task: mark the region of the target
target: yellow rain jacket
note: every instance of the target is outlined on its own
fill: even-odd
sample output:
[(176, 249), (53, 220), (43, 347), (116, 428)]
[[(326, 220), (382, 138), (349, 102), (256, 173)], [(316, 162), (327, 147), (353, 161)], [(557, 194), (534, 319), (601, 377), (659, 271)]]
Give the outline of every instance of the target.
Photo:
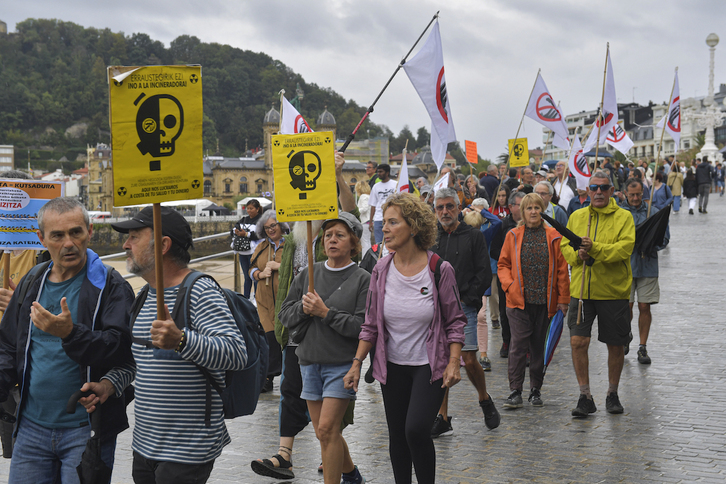
[[(632, 215), (617, 205), (614, 199), (610, 198), (608, 205), (603, 208), (596, 208), (592, 206), (573, 212), (566, 227), (579, 236), (583, 237), (587, 235), (588, 216), (592, 216), (590, 231), (590, 238), (594, 242), (589, 254), (594, 262), (586, 267), (583, 299), (606, 300), (629, 299), (631, 290), (632, 274), (630, 259), (635, 244), (635, 228)], [(583, 272), (583, 261), (578, 257), (577, 253), (569, 244), (569, 240), (563, 237), (561, 243), (561, 251), (565, 259), (572, 267), (570, 293), (572, 297), (579, 298)]]

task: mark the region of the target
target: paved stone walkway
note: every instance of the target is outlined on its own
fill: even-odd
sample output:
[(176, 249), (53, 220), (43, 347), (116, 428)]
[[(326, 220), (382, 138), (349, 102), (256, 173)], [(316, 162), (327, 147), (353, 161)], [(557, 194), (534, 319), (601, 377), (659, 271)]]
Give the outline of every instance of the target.
[[(661, 255), (661, 303), (653, 308), (654, 321), (648, 348), (654, 363), (650, 366), (639, 365), (636, 358), (637, 340), (627, 356), (619, 392), (626, 414), (617, 416), (607, 414), (603, 408), (607, 388), (606, 349), (602, 343), (593, 342), (590, 353), (591, 385), (599, 411), (583, 421), (570, 418), (579, 393), (570, 358), (567, 329), (548, 371), (543, 390), (544, 407), (503, 411), (502, 403), (509, 393), (506, 378), (506, 361), (497, 356), (501, 340), (499, 330), (490, 330), (490, 352), (493, 368), (487, 375), (488, 388), (502, 414), (502, 425), (494, 431), (486, 430), (474, 390), (466, 378), (452, 390), (450, 404), (455, 434), (437, 439), (437, 483), (523, 483), (706, 482), (721, 483), (726, 481), (726, 415), (723, 397), (726, 393), (726, 360), (723, 349), (726, 338), (726, 319), (721, 313), (726, 274), (726, 256), (722, 245), (726, 231), (726, 202), (712, 194), (708, 215), (671, 214), (671, 244)], [(276, 481), (255, 475), (248, 466), (252, 459), (272, 456), (278, 445), (277, 407), (279, 395), (277, 383), (272, 394), (262, 395), (256, 414), (228, 422), (233, 441), (216, 463), (210, 483), (271, 483)], [(356, 464), (370, 483), (393, 483), (387, 448), (387, 430), (379, 386), (362, 384), (356, 408), (356, 423), (344, 432)], [(296, 484), (322, 483), (322, 476), (315, 471), (321, 456), (311, 425), (296, 438), (294, 456)], [(113, 483), (131, 483), (130, 430), (119, 437)], [(206, 269), (231, 282), (231, 265), (216, 267), (210, 263)], [(0, 480), (7, 480), (9, 461), (0, 460)]]

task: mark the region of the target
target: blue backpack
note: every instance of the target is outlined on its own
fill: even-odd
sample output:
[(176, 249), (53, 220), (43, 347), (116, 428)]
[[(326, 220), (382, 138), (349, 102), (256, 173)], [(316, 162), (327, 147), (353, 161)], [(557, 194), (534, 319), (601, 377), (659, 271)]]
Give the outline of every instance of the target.
[[(190, 312), (190, 297), (188, 297), (195, 282), (201, 278), (208, 278), (218, 286), (224, 295), (229, 308), (246, 343), (247, 363), (243, 370), (227, 370), (225, 377), (226, 388), (222, 389), (207, 369), (197, 365), (197, 367), (207, 379), (205, 423), (209, 428), (211, 424), (211, 388), (215, 389), (222, 399), (225, 418), (229, 419), (254, 413), (260, 393), (267, 377), (269, 358), (269, 346), (255, 307), (248, 298), (229, 289), (222, 288), (213, 277), (198, 271), (191, 271), (180, 284), (171, 317), (179, 329), (186, 328)], [(156, 356), (162, 358), (174, 358), (179, 356), (172, 350), (162, 350), (156, 347), (148, 340), (133, 338), (133, 342), (154, 350)], [(149, 288), (148, 284), (138, 293), (131, 311), (131, 327), (146, 300)]]

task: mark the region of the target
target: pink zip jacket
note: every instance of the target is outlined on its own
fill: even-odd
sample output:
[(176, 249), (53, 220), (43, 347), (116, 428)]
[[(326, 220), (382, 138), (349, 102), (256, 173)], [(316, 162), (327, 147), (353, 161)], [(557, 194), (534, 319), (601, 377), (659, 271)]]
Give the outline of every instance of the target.
[[(443, 378), (443, 374), (449, 359), (449, 343), (465, 343), (464, 330), (467, 320), (462, 309), (453, 267), (447, 261), (443, 261), (440, 267), (441, 275), (438, 289), (433, 283), (434, 316), (426, 340), (427, 353), (432, 372), (432, 382)], [(374, 378), (382, 384), (387, 384), (387, 360), (384, 312), (384, 303), (386, 279), (394, 254), (390, 254), (378, 262), (371, 275), (366, 307), (366, 318), (359, 335), (360, 340), (371, 342), (375, 345), (375, 355), (372, 365)], [(429, 263), (429, 271), (432, 283), (435, 279)], [(427, 250), (430, 263), (433, 252)]]

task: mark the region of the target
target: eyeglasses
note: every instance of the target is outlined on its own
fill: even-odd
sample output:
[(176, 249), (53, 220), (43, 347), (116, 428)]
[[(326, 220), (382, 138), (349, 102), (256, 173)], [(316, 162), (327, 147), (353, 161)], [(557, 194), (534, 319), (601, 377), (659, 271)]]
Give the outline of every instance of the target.
[(445, 208), (447, 211), (451, 211), (455, 209), (456, 205), (453, 204), (453, 203), (449, 203), (445, 205), (438, 205), (435, 207), (436, 211), (443, 211)]
[(274, 223), (266, 226), (264, 226), (265, 230), (272, 230), (278, 227), (279, 224), (278, 223)]
[(590, 192), (596, 192), (599, 188), (602, 192), (606, 192), (607, 191), (611, 188), (611, 184), (604, 184), (600, 185), (594, 184), (589, 185)]

